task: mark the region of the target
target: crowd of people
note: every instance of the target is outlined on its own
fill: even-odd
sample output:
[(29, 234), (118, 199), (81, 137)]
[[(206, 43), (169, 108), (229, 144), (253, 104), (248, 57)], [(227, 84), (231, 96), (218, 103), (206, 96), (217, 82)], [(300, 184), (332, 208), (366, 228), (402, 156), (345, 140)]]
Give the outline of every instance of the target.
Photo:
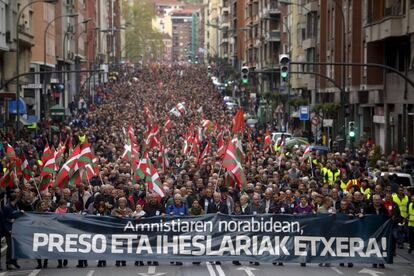
[[(138, 219), (160, 215), (173, 216), (200, 216), (211, 213), (219, 213), (235, 215), (278, 214), (346, 214), (356, 219), (367, 214), (385, 214), (394, 220), (394, 247), (404, 248), (404, 242), (409, 241), (409, 253), (414, 249), (414, 191), (397, 183), (394, 173), (402, 169), (402, 155), (385, 156), (373, 166), (369, 160), (373, 145), (365, 144), (359, 147), (356, 156), (348, 151), (341, 153), (315, 151), (307, 158), (303, 158), (304, 148), (295, 148), (279, 150), (265, 144), (265, 130), (254, 127), (241, 133), (242, 146), (244, 154), (242, 165), (247, 181), (246, 187), (240, 187), (222, 166), (222, 157), (217, 154), (221, 137), (225, 142), (232, 137), (231, 128), (235, 112), (227, 111), (221, 95), (207, 76), (207, 69), (202, 65), (164, 67), (156, 65), (141, 69), (125, 67), (118, 69), (109, 82), (96, 89), (100, 104), (76, 109), (72, 104), (73, 116), (61, 122), (43, 121), (37, 131), (22, 130), (18, 141), (13, 131), (4, 134), (3, 144), (11, 144), (18, 156), (24, 152), (34, 176), (29, 182), (21, 177), (15, 179), (13, 185), (2, 188), (1, 234), (6, 237), (8, 247), (6, 259), (7, 269), (20, 268), (11, 253), (11, 231), (18, 212), (43, 212), (88, 214)], [(52, 185), (39, 193), (41, 164), (39, 163), (46, 143), (56, 148), (63, 141), (72, 140), (74, 145), (84, 142), (84, 136), (91, 145), (97, 158), (96, 163), (99, 169), (99, 175), (75, 185), (66, 184), (63, 188)], [(126, 130), (130, 127), (134, 127), (137, 143), (142, 144), (148, 131), (148, 125), (160, 125), (160, 141), (146, 153), (155, 165), (160, 155), (166, 153), (167, 164), (156, 165), (165, 194), (162, 198), (142, 182), (134, 180), (131, 162), (122, 157), (127, 139)], [(183, 152), (186, 137), (190, 128), (196, 131), (200, 128), (198, 156), (194, 151)], [(185, 111), (174, 114), (169, 111), (180, 103), (184, 103)], [(38, 260), (38, 268), (47, 268), (48, 260)], [(211, 126), (202, 129), (201, 120), (210, 120)], [(68, 260), (58, 260), (58, 268), (67, 266)], [(87, 260), (79, 260), (77, 268), (88, 266)], [(201, 157), (207, 143), (211, 143), (211, 150)], [(168, 120), (172, 121), (170, 129), (162, 129)], [(51, 124), (59, 127), (59, 132), (52, 132)], [(116, 266), (126, 266), (125, 261), (116, 261)], [(106, 261), (99, 260), (98, 267), (106, 266)], [(140, 260), (135, 265), (145, 265)], [(236, 259), (234, 265), (241, 265)], [(384, 170), (389, 174), (381, 175)]]

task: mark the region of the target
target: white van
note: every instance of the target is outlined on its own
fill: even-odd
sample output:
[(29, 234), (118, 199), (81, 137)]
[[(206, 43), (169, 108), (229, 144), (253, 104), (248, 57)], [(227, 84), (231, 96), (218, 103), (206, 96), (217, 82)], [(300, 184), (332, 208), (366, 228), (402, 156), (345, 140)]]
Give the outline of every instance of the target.
[(381, 172), (381, 176), (383, 176), (388, 173), (388, 177), (390, 177), (395, 174), (397, 175), (397, 178), (396, 183), (400, 184), (398, 185), (402, 185), (405, 187), (409, 187), (414, 188), (414, 183), (413, 179), (411, 175), (406, 173), (392, 172)]

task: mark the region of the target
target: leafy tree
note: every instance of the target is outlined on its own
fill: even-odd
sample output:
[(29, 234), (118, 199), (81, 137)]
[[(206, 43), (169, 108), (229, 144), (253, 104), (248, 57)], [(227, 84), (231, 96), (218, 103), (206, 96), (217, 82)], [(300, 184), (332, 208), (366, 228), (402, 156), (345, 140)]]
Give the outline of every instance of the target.
[(126, 57), (133, 62), (155, 60), (162, 57), (163, 49), (164, 47), (162, 39), (163, 39), (163, 34), (152, 28), (152, 20), (155, 16), (155, 12), (154, 7), (150, 0), (144, 0), (134, 1), (132, 5), (129, 5), (129, 1), (125, 0), (123, 2), (123, 16), (128, 25), (125, 36), (125, 47)]

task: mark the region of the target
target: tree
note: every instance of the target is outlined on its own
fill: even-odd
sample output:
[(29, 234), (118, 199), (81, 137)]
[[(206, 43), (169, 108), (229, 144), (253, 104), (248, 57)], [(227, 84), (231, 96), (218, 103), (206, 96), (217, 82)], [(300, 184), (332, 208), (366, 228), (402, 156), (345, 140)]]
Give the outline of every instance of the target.
[(153, 5), (150, 0), (145, 0), (135, 1), (130, 6), (129, 1), (124, 0), (123, 7), (123, 16), (128, 25), (125, 36), (125, 48), (126, 56), (130, 61), (135, 62), (152, 60), (156, 60), (162, 57), (163, 49), (163, 34), (152, 28), (152, 20), (155, 16)]

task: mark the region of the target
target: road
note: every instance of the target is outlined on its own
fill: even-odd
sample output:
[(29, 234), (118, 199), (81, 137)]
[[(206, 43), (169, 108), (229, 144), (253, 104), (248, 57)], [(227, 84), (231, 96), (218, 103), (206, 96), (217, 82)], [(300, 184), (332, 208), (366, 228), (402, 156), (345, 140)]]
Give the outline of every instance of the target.
[[(305, 267), (302, 267), (298, 264), (286, 264), (282, 267), (269, 264), (262, 264), (259, 266), (253, 266), (246, 263), (242, 266), (235, 266), (228, 262), (224, 262), (220, 265), (204, 263), (198, 266), (186, 263), (182, 266), (171, 265), (168, 263), (160, 263), (160, 266), (151, 266), (135, 267), (132, 262), (128, 262), (126, 267), (115, 267), (114, 262), (108, 262), (107, 268), (97, 268), (97, 261), (89, 261), (89, 266), (86, 268), (76, 268), (76, 261), (70, 261), (68, 267), (64, 269), (56, 269), (57, 261), (49, 261), (49, 269), (36, 270), (36, 261), (30, 260), (20, 260), (19, 263), (23, 268), (19, 270), (9, 271), (1, 271), (0, 276), (50, 276), (54, 275), (65, 276), (111, 276), (115, 275), (152, 276), (176, 276), (180, 275), (187, 276), (273, 276), (277, 275), (288, 276), (304, 275), (309, 276), (339, 276), (343, 275), (366, 276), (410, 276), (414, 275), (414, 254), (409, 255), (406, 251), (400, 250), (392, 265), (387, 265), (385, 269), (373, 269), (370, 265), (362, 264), (358, 264), (351, 268), (334, 265), (330, 267), (320, 267), (316, 264), (309, 264)], [(2, 257), (2, 267), (5, 268), (4, 259), (5, 256)]]

